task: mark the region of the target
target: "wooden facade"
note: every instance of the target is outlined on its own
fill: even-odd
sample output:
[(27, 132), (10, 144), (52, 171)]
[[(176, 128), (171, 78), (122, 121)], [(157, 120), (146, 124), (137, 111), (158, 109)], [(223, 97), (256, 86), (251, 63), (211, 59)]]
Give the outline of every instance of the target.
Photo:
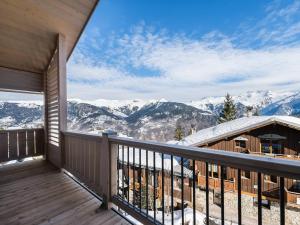
[[(258, 155), (256, 157), (271, 157), (288, 158), (292, 160), (300, 160), (299, 156), (300, 154), (300, 131), (281, 124), (273, 124), (246, 131), (239, 134), (203, 145), (199, 145), (198, 147), (204, 147), (217, 150), (222, 150), (244, 154)], [(269, 174), (262, 174), (262, 191), (264, 196), (277, 199), (279, 195), (279, 177)], [(249, 194), (254, 196), (257, 192), (257, 173), (250, 171), (242, 171), (242, 192)], [(209, 165), (210, 187), (213, 189), (219, 189), (220, 187), (221, 167), (217, 165)], [(227, 167), (225, 173), (225, 183), (231, 184), (224, 188), (228, 190), (237, 190), (237, 169)], [(201, 188), (205, 186), (205, 181), (206, 167), (205, 163), (197, 161), (196, 164), (196, 170), (198, 174), (198, 184)], [(279, 135), (282, 139), (273, 141), (262, 139), (267, 134), (274, 134)], [(291, 179), (285, 179), (285, 187), (288, 192), (296, 181)], [(270, 153), (264, 152), (263, 145), (267, 146), (269, 142)], [(272, 150), (273, 145), (277, 148)]]

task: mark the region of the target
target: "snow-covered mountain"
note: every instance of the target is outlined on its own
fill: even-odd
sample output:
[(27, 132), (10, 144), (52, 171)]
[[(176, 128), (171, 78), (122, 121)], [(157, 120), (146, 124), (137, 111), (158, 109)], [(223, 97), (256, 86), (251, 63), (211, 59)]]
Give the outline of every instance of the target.
[[(91, 132), (99, 132), (105, 129), (109, 129), (116, 130), (120, 134), (142, 139), (165, 141), (173, 139), (175, 127), (180, 124), (187, 135), (192, 126), (196, 130), (202, 129), (216, 124), (218, 114), (223, 107), (224, 97), (207, 97), (198, 101), (182, 102), (172, 102), (164, 99), (158, 100), (106, 100), (102, 99), (91, 101), (87, 101), (76, 99), (69, 100), (68, 105), (68, 125), (70, 129)], [(268, 91), (258, 91), (254, 92), (247, 92), (233, 97), (237, 107), (239, 117), (245, 116), (246, 107), (252, 106), (254, 110), (258, 109), (262, 115), (300, 115), (300, 92), (288, 92), (280, 93)], [(42, 102), (19, 101), (17, 102), (0, 102), (0, 128), (40, 126), (42, 122), (43, 109)]]
[(15, 128), (24, 127), (22, 128), (29, 127), (39, 127), (43, 125), (43, 109), (42, 102), (36, 101), (35, 102), (19, 101), (12, 102), (8, 101), (9, 102), (0, 102), (0, 128), (4, 129), (8, 128), (12, 128), (17, 127)]
[(294, 94), (280, 100), (273, 102), (261, 110), (262, 114), (267, 115), (294, 115), (299, 116), (300, 114), (300, 92), (296, 93), (294, 93)]
[[(131, 106), (125, 105), (119, 105), (115, 108), (112, 106), (103, 106), (103, 107), (92, 105), (85, 103), (79, 103), (72, 101), (68, 103), (68, 109), (69, 119), (68, 124), (70, 129), (75, 130), (80, 130), (91, 131), (109, 129), (115, 130), (124, 135), (142, 139), (166, 141), (172, 139), (174, 135), (174, 131), (177, 124), (181, 125), (186, 133), (187, 134), (192, 125), (197, 129), (201, 129), (215, 124), (216, 117), (201, 110), (191, 106), (182, 103), (161, 101), (146, 103), (144, 106), (140, 105), (140, 108), (132, 110)], [(129, 113), (120, 115), (120, 109), (124, 110)]]
[[(248, 91), (248, 92), (238, 95), (232, 97), (237, 106), (238, 110), (241, 115), (242, 115), (248, 105), (254, 108), (262, 109), (272, 103), (286, 98), (290, 96), (295, 94), (295, 92), (283, 92), (261, 91)], [(209, 112), (213, 114), (218, 115), (222, 109), (225, 98), (224, 96), (219, 96), (215, 97), (206, 97), (200, 100), (196, 101), (184, 102), (187, 104), (195, 107), (202, 110)]]

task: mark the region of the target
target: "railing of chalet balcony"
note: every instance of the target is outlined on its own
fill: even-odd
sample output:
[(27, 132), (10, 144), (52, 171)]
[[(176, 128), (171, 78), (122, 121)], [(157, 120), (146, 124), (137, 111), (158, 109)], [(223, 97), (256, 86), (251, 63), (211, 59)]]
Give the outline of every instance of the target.
[[(237, 178), (237, 217), (238, 224), (242, 224), (242, 202), (241, 198), (243, 182), (241, 176), (242, 171), (251, 171), (257, 173), (257, 224), (263, 224), (262, 202), (263, 198), (262, 192), (263, 174), (278, 176), (279, 182), (280, 224), (285, 224), (285, 211), (287, 196), (284, 183), (289, 179), (300, 180), (300, 165), (298, 161), (254, 156), (245, 154), (200, 148), (170, 145), (107, 135), (102, 136), (68, 132), (64, 132), (65, 152), (65, 169), (71, 173), (88, 187), (102, 197), (105, 202), (112, 202), (125, 212), (146, 224), (166, 224), (166, 204), (169, 205), (169, 212), (171, 217), (167, 220), (174, 224), (175, 214), (174, 201), (180, 202), (175, 213), (181, 212), (181, 223), (185, 225), (185, 206), (187, 197), (184, 190), (188, 186), (185, 177), (189, 176), (190, 184), (192, 192), (190, 202), (193, 216), (192, 223), (197, 224), (196, 201), (197, 175), (195, 171), (195, 163), (199, 161), (204, 162), (206, 167), (205, 190), (205, 223), (210, 224), (209, 194), (210, 184), (208, 170), (209, 164), (218, 164), (224, 172), (227, 167), (236, 168)], [(220, 185), (220, 213), (221, 223), (225, 225), (225, 214), (224, 195), (226, 186), (225, 174), (221, 172)], [(186, 159), (191, 161), (191, 174), (185, 174)], [(161, 207), (157, 208), (157, 201), (161, 201)], [(178, 182), (179, 191), (173, 185)], [(180, 163), (174, 166), (175, 159)], [(156, 215), (159, 210), (160, 216)]]
[(44, 128), (37, 128), (35, 129), (26, 129), (4, 130), (0, 130), (0, 163), (12, 160), (19, 160), (28, 157), (43, 155), (44, 153)]

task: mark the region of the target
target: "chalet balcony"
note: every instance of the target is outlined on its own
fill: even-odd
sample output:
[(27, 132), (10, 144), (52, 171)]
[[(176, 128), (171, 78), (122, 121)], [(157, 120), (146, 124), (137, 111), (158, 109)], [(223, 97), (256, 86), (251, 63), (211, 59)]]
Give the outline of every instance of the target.
[[(63, 148), (62, 152), (64, 160), (61, 170), (40, 156), (45, 156), (43, 129), (19, 130), (1, 131), (1, 156), (0, 179), (1, 207), (0, 218), (2, 224), (129, 224), (128, 218), (136, 218), (131, 223), (139, 221), (145, 224), (203, 224), (207, 223), (266, 224), (272, 224), (267, 214), (272, 212), (266, 207), (269, 201), (278, 206), (279, 211), (273, 217), (277, 217), (280, 224), (294, 224), (290, 212), (291, 207), (299, 211), (297, 203), (299, 196), (297, 192), (287, 190), (288, 183), (299, 179), (299, 162), (274, 158), (260, 157), (245, 154), (200, 148), (169, 145), (152, 142), (148, 142), (118, 137), (114, 134), (93, 135), (89, 134), (69, 132), (62, 132)], [(208, 166), (215, 164), (220, 165), (223, 171), (227, 168), (235, 168), (239, 178), (235, 181), (225, 179), (225, 173), (221, 173), (220, 178), (210, 177)], [(241, 173), (246, 170), (256, 174), (256, 193), (246, 193), (247, 182)], [(246, 206), (244, 198), (250, 194), (255, 202), (253, 208), (256, 212), (256, 217), (252, 217), (243, 212)], [(278, 177), (279, 186), (265, 186), (264, 178), (266, 174)], [(198, 173), (195, 165), (201, 161), (207, 169), (207, 173), (204, 177)], [(191, 167), (182, 162), (187, 159), (191, 162)], [(227, 203), (233, 205), (231, 209), (226, 207)], [(32, 156), (31, 160), (22, 160)], [(18, 160), (14, 163), (7, 163), (13, 160)], [(229, 200), (228, 196), (236, 196)]]
[[(97, 4), (97, 0), (72, 2), (55, 0), (43, 1), (38, 4), (34, 1), (13, 0), (0, 2), (0, 28), (1, 32), (0, 49), (0, 90), (5, 91), (36, 93), (44, 95), (44, 127), (37, 129), (0, 130), (0, 224), (127, 224), (131, 223), (156, 224), (300, 224), (299, 211), (300, 197), (298, 191), (300, 176), (300, 164), (298, 160), (289, 160), (276, 157), (260, 157), (248, 154), (203, 148), (165, 144), (118, 137), (114, 132), (105, 132), (101, 135), (94, 135), (69, 131), (67, 127), (67, 91), (66, 64), (82, 32)], [(236, 174), (237, 180), (227, 179), (227, 168)], [(255, 179), (246, 179), (250, 172)]]

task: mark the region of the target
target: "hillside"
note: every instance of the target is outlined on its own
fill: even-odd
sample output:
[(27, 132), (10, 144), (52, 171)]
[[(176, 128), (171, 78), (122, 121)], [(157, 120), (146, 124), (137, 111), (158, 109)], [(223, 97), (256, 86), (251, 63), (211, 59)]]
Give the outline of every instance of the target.
[[(175, 102), (164, 100), (106, 100), (102, 99), (91, 101), (86, 101), (75, 99), (68, 101), (68, 125), (69, 129), (90, 132), (100, 132), (105, 129), (116, 130), (120, 134), (136, 138), (150, 140), (167, 141), (173, 139), (175, 129), (178, 124), (182, 126), (186, 135), (192, 126), (197, 130), (209, 127), (216, 124), (217, 117), (223, 106), (224, 97), (207, 97), (198, 101), (182, 102)], [(256, 92), (249, 92), (233, 97), (237, 107), (239, 117), (245, 116), (246, 107), (251, 106), (254, 110), (258, 109), (262, 115), (300, 115), (300, 93), (278, 93), (267, 91), (258, 91)], [(43, 115), (43, 107), (41, 102), (20, 101), (18, 102), (0, 102), (0, 127), (5, 129), (15, 127), (34, 127), (42, 125)]]

